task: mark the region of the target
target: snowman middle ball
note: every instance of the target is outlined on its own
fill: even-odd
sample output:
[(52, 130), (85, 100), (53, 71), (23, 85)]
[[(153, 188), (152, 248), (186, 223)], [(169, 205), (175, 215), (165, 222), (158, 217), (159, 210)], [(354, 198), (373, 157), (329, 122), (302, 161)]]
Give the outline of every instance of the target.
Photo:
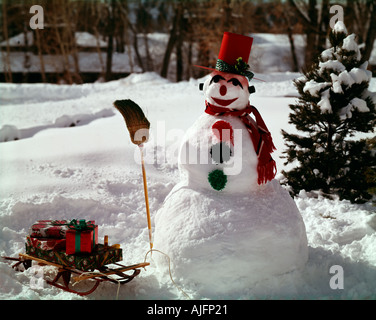
[[(189, 129), (183, 139), (179, 156), (179, 169), (188, 186), (194, 189), (212, 189), (219, 190), (225, 193), (248, 193), (257, 187), (257, 167), (258, 159), (253, 144), (246, 126), (240, 118), (227, 115), (215, 115), (203, 113)], [(244, 110), (249, 104), (248, 80), (243, 76), (224, 72), (214, 71), (203, 85), (204, 96), (207, 103), (225, 111), (229, 109), (238, 110)], [(222, 173), (224, 181), (216, 187), (211, 179), (216, 172)]]

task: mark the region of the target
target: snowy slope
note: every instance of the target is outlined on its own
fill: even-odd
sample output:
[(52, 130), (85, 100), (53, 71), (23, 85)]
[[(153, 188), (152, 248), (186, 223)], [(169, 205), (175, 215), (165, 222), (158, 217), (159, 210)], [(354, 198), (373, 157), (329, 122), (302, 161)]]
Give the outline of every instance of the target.
[[(143, 262), (149, 247), (142, 182), (138, 149), (131, 143), (123, 118), (112, 106), (113, 100), (131, 98), (143, 108), (152, 126), (152, 138), (146, 145), (147, 174), (153, 227), (156, 212), (161, 206), (166, 196), (178, 181), (177, 152), (183, 134), (204, 110), (204, 100), (197, 86), (203, 79), (173, 84), (153, 73), (144, 73), (113, 82), (69, 86), (40, 84), (0, 84), (0, 136), (2, 140), (17, 133), (19, 141), (0, 142), (0, 255), (14, 256), (24, 250), (24, 240), (30, 225), (39, 219), (78, 218), (93, 219), (99, 224), (99, 241), (108, 233), (110, 244), (119, 243), (123, 249), (123, 263)], [(354, 205), (346, 201), (332, 201), (302, 192), (295, 200), (306, 225), (309, 244), (309, 259), (305, 269), (258, 282), (251, 288), (233, 293), (225, 298), (238, 299), (280, 298), (307, 299), (376, 299), (376, 209), (370, 205)], [(280, 173), (284, 162), (279, 158), (285, 146), (280, 130), (295, 130), (288, 124), (289, 104), (295, 100), (296, 93), (291, 81), (299, 74), (280, 73), (256, 76), (268, 82), (255, 82), (256, 92), (250, 100), (260, 111), (271, 132), (278, 150), (273, 154)], [(35, 269), (16, 274), (7, 263), (0, 260), (0, 299), (83, 299), (73, 294), (66, 293), (45, 284), (38, 288), (32, 288), (30, 279), (36, 278)], [(181, 299), (186, 298), (171, 282), (166, 270), (158, 270), (149, 255), (146, 259), (152, 264), (130, 283), (120, 288), (119, 299)], [(329, 268), (334, 265), (342, 266), (344, 273), (344, 289), (331, 290)], [(86, 299), (112, 299), (116, 297), (117, 285), (105, 283)], [(192, 290), (186, 290), (189, 297), (197, 299), (208, 298)], [(43, 275), (52, 277), (55, 271), (45, 267)], [(376, 91), (374, 78), (371, 90)]]

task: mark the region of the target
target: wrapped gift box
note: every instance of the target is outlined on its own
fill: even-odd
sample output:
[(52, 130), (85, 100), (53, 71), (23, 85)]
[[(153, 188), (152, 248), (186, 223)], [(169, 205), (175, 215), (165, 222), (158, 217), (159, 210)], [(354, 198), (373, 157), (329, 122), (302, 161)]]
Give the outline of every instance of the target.
[(122, 249), (117, 245), (110, 247), (105, 248), (102, 244), (98, 244), (95, 251), (86, 254), (84, 253), (72, 255), (68, 255), (64, 250), (59, 251), (55, 250), (44, 250), (38, 247), (34, 247), (27, 242), (26, 243), (26, 253), (30, 255), (50, 262), (84, 271), (93, 271), (96, 269), (100, 269), (105, 265), (117, 262), (122, 260)]
[(65, 250), (66, 242), (66, 240), (64, 239), (43, 238), (36, 238), (28, 236), (26, 239), (28, 245), (32, 247), (41, 249), (42, 250)]
[(70, 222), (69, 220), (39, 220), (31, 226), (30, 230), (29, 235), (34, 238), (50, 238), (61, 239), (65, 238), (66, 232), (69, 228), (68, 226)]
[(75, 224), (68, 225), (70, 226), (66, 233), (66, 254), (87, 253), (91, 253), (95, 248), (98, 243), (98, 227), (93, 220), (88, 222), (84, 220), (80, 220)]

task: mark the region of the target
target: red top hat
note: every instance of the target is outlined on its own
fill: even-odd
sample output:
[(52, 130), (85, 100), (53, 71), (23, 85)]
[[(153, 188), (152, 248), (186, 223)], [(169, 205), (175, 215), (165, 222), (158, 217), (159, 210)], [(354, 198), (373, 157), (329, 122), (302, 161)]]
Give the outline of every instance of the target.
[(228, 32), (224, 32), (224, 33), (219, 54), (218, 59), (223, 61), (231, 65), (235, 65), (240, 56), (244, 62), (247, 63), (249, 58), (253, 41), (253, 38), (250, 37)]
[(228, 32), (224, 32), (224, 33), (218, 58), (215, 69), (209, 68), (208, 67), (196, 66), (214, 71), (215, 70), (238, 74), (245, 76), (250, 80), (252, 79), (253, 73), (248, 70), (250, 68), (247, 63), (249, 58), (253, 41), (252, 37), (242, 35)]

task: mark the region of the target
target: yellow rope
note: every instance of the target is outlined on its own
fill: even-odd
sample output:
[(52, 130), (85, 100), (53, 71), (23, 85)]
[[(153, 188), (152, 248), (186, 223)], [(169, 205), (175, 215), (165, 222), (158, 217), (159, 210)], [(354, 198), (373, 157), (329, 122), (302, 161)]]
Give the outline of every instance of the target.
[(151, 249), (146, 253), (144, 261), (145, 263), (148, 255), (148, 254), (153, 252), (154, 251), (162, 254), (168, 258), (169, 272), (170, 277), (171, 281), (178, 290), (184, 294), (187, 299), (191, 299), (189, 295), (178, 285), (177, 285), (172, 276), (171, 269), (171, 260), (169, 256), (165, 253), (159, 250), (155, 249)]
[[(144, 263), (145, 263), (148, 255), (154, 251), (159, 253), (167, 257), (168, 261), (168, 266), (170, 279), (173, 284), (187, 299), (191, 299), (191, 298), (174, 280), (172, 276), (171, 267), (171, 258), (165, 253), (159, 250), (155, 249), (149, 249), (145, 255)], [(76, 282), (71, 285), (74, 286), (80, 281), (79, 279), (85, 275), (101, 275), (107, 277), (109, 276), (105, 274), (100, 272), (83, 272), (76, 278)], [(116, 300), (118, 300), (120, 285), (121, 284), (119, 280), (112, 278), (111, 279), (113, 280), (117, 282), (118, 282), (118, 287), (116, 296)]]

